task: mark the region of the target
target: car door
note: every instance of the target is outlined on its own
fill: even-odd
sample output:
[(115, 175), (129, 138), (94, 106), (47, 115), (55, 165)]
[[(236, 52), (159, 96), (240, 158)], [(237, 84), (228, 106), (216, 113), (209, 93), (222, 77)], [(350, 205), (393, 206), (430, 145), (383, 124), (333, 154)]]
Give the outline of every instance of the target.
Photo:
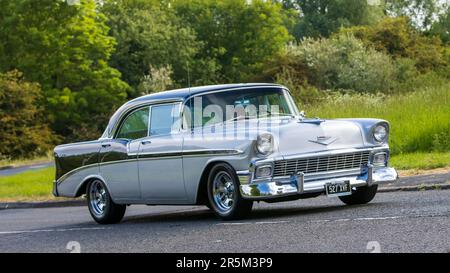
[(142, 197), (147, 203), (168, 204), (182, 203), (186, 198), (186, 193), (184, 185), (182, 159), (182, 149), (183, 139), (180, 130), (180, 112), (181, 102), (152, 105), (150, 108), (150, 121), (149, 136), (141, 141), (138, 157), (139, 178), (141, 186)]
[(133, 111), (124, 117), (120, 123), (118, 132), (113, 139), (103, 140), (100, 152), (100, 172), (108, 186), (111, 195), (115, 201), (131, 202), (141, 200), (141, 194), (139, 181), (137, 156), (142, 139), (148, 136), (149, 106), (146, 106)]

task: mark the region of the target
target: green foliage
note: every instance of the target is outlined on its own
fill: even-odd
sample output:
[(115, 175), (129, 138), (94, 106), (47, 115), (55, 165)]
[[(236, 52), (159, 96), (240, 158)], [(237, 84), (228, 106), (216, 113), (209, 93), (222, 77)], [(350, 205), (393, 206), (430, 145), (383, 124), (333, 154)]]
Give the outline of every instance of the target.
[(446, 44), (450, 44), (450, 3), (445, 12), (444, 12), (439, 16), (439, 20), (432, 25), (429, 34), (434, 35), (438, 35), (442, 41)]
[(417, 68), (421, 71), (430, 71), (441, 67), (445, 65), (445, 61), (443, 55), (443, 50), (439, 37), (426, 37), (410, 26), (408, 19), (405, 17), (399, 17), (397, 18), (387, 18), (372, 26), (360, 26), (341, 30), (342, 33), (350, 33), (362, 40), (365, 45), (375, 48), (376, 50), (385, 52), (394, 58), (409, 58), (415, 61)]
[(0, 71), (8, 71), (16, 68), (23, 72), (26, 78), (41, 85), (45, 98), (46, 112), (56, 133), (64, 136), (68, 139), (84, 139), (98, 137), (113, 110), (122, 103), (129, 87), (125, 82), (121, 81), (119, 72), (108, 66), (108, 61), (114, 49), (115, 40), (108, 36), (108, 28), (105, 23), (106, 19), (104, 15), (97, 12), (94, 0), (84, 0), (78, 5), (68, 5), (65, 1), (43, 0), (38, 1), (30, 0), (20, 0), (14, 1), (0, 0), (1, 4), (0, 17), (2, 21), (0, 25)]
[(46, 152), (56, 140), (46, 123), (44, 116), (42, 107), (39, 106), (42, 99), (41, 89), (38, 84), (27, 82), (22, 78), (22, 74), (17, 71), (12, 71), (5, 74), (0, 74), (0, 159), (8, 158), (10, 159), (37, 156), (45, 154)]
[(203, 42), (196, 39), (196, 33), (179, 18), (166, 2), (141, 0), (120, 0), (118, 1), (106, 1), (101, 9), (107, 16), (111, 35), (117, 40), (117, 49), (111, 59), (111, 65), (121, 71), (124, 80), (133, 87), (135, 93), (129, 93), (131, 97), (137, 96), (140, 83), (148, 73), (149, 67), (156, 69), (170, 66), (173, 73), (171, 73), (175, 86), (186, 86), (188, 82), (188, 68), (198, 77), (196, 81), (203, 84), (215, 82), (217, 66), (216, 61), (207, 56), (199, 56), (199, 50), (203, 47)]
[(148, 74), (143, 77), (138, 87), (138, 90), (140, 93), (142, 95), (169, 90), (173, 86), (173, 82), (171, 76), (173, 72), (171, 67), (167, 66), (159, 68), (155, 68), (150, 66)]
[(439, 84), (433, 87), (425, 87), (413, 92), (388, 96), (383, 95), (351, 94), (336, 94), (330, 95), (321, 103), (310, 106), (307, 105), (306, 111), (309, 116), (319, 116), (323, 118), (358, 118), (369, 117), (385, 119), (389, 121), (391, 125), (391, 134), (390, 141), (391, 151), (395, 154), (415, 152), (450, 151), (449, 141), (450, 131), (450, 85), (448, 81), (446, 84)]
[[(285, 75), (289, 73), (291, 77), (297, 75), (302, 78), (293, 81), (300, 82), (305, 82), (321, 89), (351, 89), (360, 92), (373, 92), (382, 91), (389, 92), (392, 88), (395, 81), (395, 66), (389, 56), (381, 52), (378, 52), (371, 48), (365, 47), (361, 41), (350, 35), (340, 35), (327, 39), (323, 38), (316, 40), (310, 38), (306, 39), (298, 44), (289, 46), (284, 54), (287, 55), (281, 58), (288, 61), (281, 65)], [(285, 82), (283, 75), (279, 73), (276, 76), (279, 82)], [(298, 70), (299, 68), (304, 70), (301, 74)]]
[(416, 29), (421, 30), (429, 30), (430, 28), (436, 20), (436, 18), (448, 4), (444, 1), (436, 0), (386, 0), (386, 11), (389, 15), (398, 17), (403, 16), (410, 18), (410, 22)]
[[(448, 150), (448, 109), (440, 103), (449, 99), (444, 90), (450, 77), (449, 7), (432, 0), (388, 0), (376, 5), (361, 0), (163, 0), (83, 0), (78, 4), (70, 5), (64, 0), (0, 0), (0, 88), (1, 141), (0, 157), (20, 157), (40, 154), (53, 142), (52, 132), (63, 137), (65, 142), (97, 138), (114, 110), (128, 98), (179, 87), (232, 82), (273, 81), (287, 85), (297, 101), (327, 114), (338, 109), (347, 109), (336, 115), (346, 114), (350, 117), (385, 117), (406, 132), (411, 137), (405, 141), (398, 131), (394, 131), (394, 149), (395, 153), (419, 150)], [(424, 105), (436, 108), (435, 121), (428, 123), (422, 120), (426, 116), (415, 112), (428, 113)], [(417, 129), (399, 115), (417, 118), (422, 129)], [(385, 105), (391, 110), (381, 110), (373, 105)], [(391, 19), (385, 15), (405, 15)], [(396, 102), (402, 102), (406, 107), (397, 107)], [(342, 95), (329, 95), (337, 91)], [(382, 92), (383, 96), (373, 95)]]
[[(178, 16), (197, 33), (197, 39), (205, 44), (198, 55), (204, 58), (209, 57), (217, 60), (219, 76), (217, 81), (224, 82), (240, 82), (249, 80), (260, 72), (264, 63), (282, 49), (291, 38), (284, 24), (286, 19), (281, 5), (267, 1), (257, 0), (253, 1), (239, 0), (174, 0), (173, 5)], [(191, 79), (199, 79), (200, 75), (194, 70)]]
[(354, 0), (286, 0), (281, 1), (286, 9), (296, 9), (300, 11), (301, 16), (298, 16), (296, 25), (292, 33), (298, 41), (306, 37), (311, 37), (315, 38), (324, 37), (328, 37), (341, 27), (348, 27), (358, 25), (364, 25), (373, 23), (384, 17), (383, 9), (383, 5), (369, 5), (368, 1)]

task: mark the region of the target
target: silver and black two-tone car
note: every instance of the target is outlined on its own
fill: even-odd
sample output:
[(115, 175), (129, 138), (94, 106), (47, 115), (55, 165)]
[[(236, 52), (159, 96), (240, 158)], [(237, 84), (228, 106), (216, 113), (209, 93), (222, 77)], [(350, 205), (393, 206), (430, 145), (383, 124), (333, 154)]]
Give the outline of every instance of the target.
[(315, 197), (321, 195), (336, 196), (346, 204), (363, 204), (372, 200), (376, 194), (378, 184), (397, 180), (397, 172), (388, 165), (389, 155), (388, 138), (390, 127), (387, 121), (376, 119), (347, 119), (329, 120), (306, 118), (303, 112), (299, 112), (287, 88), (272, 84), (233, 84), (188, 88), (151, 94), (129, 101), (119, 108), (111, 118), (102, 136), (98, 140), (57, 146), (54, 150), (56, 165), (56, 178), (53, 191), (55, 196), (76, 197), (86, 194), (89, 211), (95, 220), (102, 224), (119, 222), (123, 218), (127, 204), (165, 205), (206, 205), (224, 220), (243, 218), (250, 213), (254, 201), (276, 202)]

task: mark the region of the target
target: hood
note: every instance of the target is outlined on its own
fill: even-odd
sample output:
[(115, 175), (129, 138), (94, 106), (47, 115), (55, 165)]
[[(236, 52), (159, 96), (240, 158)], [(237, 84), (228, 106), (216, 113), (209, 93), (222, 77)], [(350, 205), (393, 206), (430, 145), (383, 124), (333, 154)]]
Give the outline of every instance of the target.
[[(266, 132), (270, 132), (274, 137), (277, 149), (275, 152), (282, 156), (285, 156), (298, 154), (350, 148), (357, 148), (365, 146), (365, 142), (361, 127), (358, 123), (350, 120), (324, 120), (308, 119), (301, 121), (297, 118), (282, 118), (283, 119), (237, 121), (233, 123), (229, 123), (228, 127), (223, 125), (216, 126), (214, 132), (222, 135), (223, 131), (230, 132), (229, 136), (239, 137), (251, 139), (255, 139), (259, 133)], [(204, 136), (205, 131), (210, 131), (210, 128), (203, 128), (200, 130)]]
[(301, 153), (315, 152), (339, 149), (360, 147), (364, 146), (364, 139), (360, 127), (355, 122), (340, 120), (327, 120), (320, 122), (310, 122), (307, 120), (303, 122), (298, 120), (293, 119), (289, 123), (280, 125), (277, 130), (272, 132), (275, 136), (278, 146), (278, 152), (282, 155), (289, 155)]

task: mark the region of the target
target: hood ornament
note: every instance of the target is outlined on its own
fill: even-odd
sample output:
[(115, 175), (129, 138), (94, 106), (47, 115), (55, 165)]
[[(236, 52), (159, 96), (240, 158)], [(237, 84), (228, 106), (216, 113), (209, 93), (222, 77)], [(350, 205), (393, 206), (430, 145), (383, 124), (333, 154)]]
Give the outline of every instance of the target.
[(337, 138), (326, 136), (318, 136), (316, 140), (308, 140), (311, 142), (323, 145), (329, 145), (339, 139)]
[(325, 122), (325, 120), (318, 118), (320, 117), (310, 118), (306, 118), (306, 115), (304, 111), (299, 112), (298, 121), (300, 123), (307, 123), (319, 125), (323, 122)]

